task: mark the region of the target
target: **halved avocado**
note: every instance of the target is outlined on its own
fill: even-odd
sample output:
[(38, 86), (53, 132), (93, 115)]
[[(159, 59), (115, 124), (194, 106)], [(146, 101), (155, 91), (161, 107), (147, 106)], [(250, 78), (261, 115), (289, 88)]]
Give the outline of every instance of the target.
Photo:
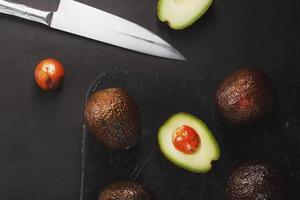
[[(185, 169), (192, 172), (199, 173), (205, 173), (209, 171), (212, 167), (212, 161), (218, 160), (220, 156), (220, 149), (218, 144), (215, 138), (205, 123), (196, 117), (190, 114), (186, 113), (179, 113), (174, 115), (165, 122), (160, 128), (158, 132), (158, 140), (160, 148), (162, 152), (166, 157), (169, 160), (176, 165)], [(189, 129), (194, 131), (198, 136), (200, 140), (200, 143), (196, 150), (192, 153), (186, 153), (180, 150), (175, 146), (174, 141), (174, 135), (180, 127), (189, 127)]]
[(179, 29), (183, 29), (189, 26), (199, 19), (202, 15), (204, 15), (210, 6), (212, 4), (213, 0), (159, 0), (157, 14), (159, 18), (162, 22), (166, 22), (171, 28), (179, 30)]

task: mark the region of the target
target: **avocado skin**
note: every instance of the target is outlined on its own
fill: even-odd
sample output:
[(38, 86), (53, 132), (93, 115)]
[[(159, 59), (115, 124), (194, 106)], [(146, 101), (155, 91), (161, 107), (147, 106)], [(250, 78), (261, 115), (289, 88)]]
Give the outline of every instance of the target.
[(286, 181), (282, 172), (278, 169), (273, 166), (269, 163), (264, 161), (247, 161), (249, 162), (242, 163), (232, 174), (228, 181), (227, 186), (227, 193), (230, 200), (283, 200), (285, 195), (286, 189)]
[(132, 98), (128, 94), (125, 90), (118, 88), (109, 88), (93, 93), (88, 100), (85, 109), (85, 117), (87, 125), (98, 140), (102, 143), (107, 147), (111, 149), (127, 149), (135, 145), (138, 141), (140, 136), (141, 128), (141, 123), (140, 114), (137, 106)]
[(272, 94), (272, 90), (269, 78), (267, 76), (263, 71), (256, 69), (249, 68), (245, 68), (236, 71), (227, 77), (220, 85), (216, 93), (215, 98), (216, 105), (222, 116), (226, 119), (231, 123), (236, 124), (245, 124), (254, 122), (264, 117), (271, 110), (273, 99)]
[(142, 185), (137, 183), (126, 181), (121, 181), (123, 182), (118, 182), (114, 183), (103, 190), (100, 194), (98, 198), (98, 200), (154, 200), (154, 198), (152, 194)]

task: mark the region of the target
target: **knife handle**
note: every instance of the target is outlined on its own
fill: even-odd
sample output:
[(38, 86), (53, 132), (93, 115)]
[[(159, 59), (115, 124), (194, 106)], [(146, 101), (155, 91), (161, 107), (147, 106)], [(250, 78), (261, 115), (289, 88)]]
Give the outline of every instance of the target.
[(53, 14), (53, 12), (45, 11), (40, 10), (29, 7), (28, 6), (16, 3), (9, 2), (4, 0), (0, 0), (0, 13), (2, 13), (15, 16), (33, 21), (47, 25), (51, 25), (50, 24)]

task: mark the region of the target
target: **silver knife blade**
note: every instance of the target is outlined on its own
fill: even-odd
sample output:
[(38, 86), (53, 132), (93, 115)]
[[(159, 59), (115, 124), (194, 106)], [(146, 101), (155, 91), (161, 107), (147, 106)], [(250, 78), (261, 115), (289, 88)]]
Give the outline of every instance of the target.
[(184, 56), (167, 42), (148, 30), (134, 23), (122, 18), (109, 13), (72, 0), (61, 0), (58, 10), (54, 13), (51, 21), (50, 22), (50, 27), (60, 30), (110, 44), (136, 51), (155, 56), (179, 60), (185, 60)]

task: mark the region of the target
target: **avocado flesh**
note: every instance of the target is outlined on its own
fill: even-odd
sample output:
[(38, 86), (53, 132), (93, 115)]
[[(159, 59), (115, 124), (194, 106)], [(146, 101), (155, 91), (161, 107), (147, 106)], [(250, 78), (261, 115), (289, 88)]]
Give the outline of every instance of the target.
[(98, 200), (154, 200), (154, 198), (152, 194), (142, 185), (138, 183), (126, 181), (121, 181), (112, 184), (104, 189), (100, 194), (98, 198)]
[(197, 20), (207, 11), (211, 4), (212, 4), (213, 0), (159, 0), (157, 13), (159, 18), (162, 22), (166, 22), (171, 28), (179, 30), (179, 29), (183, 29), (189, 26), (195, 22)]
[[(163, 124), (160, 128), (158, 134), (158, 140), (160, 148), (162, 152), (166, 157), (169, 160), (176, 165), (185, 169), (192, 172), (199, 173), (204, 173), (209, 171), (212, 167), (211, 162), (219, 159), (220, 155), (220, 149), (218, 144), (215, 138), (208, 128), (204, 122), (192, 115), (185, 113), (179, 113), (174, 115)], [(184, 126), (184, 125), (192, 127), (196, 131), (200, 138), (201, 142), (200, 148), (193, 154), (186, 154), (176, 149), (172, 141), (172, 137), (175, 130), (179, 127)]]

